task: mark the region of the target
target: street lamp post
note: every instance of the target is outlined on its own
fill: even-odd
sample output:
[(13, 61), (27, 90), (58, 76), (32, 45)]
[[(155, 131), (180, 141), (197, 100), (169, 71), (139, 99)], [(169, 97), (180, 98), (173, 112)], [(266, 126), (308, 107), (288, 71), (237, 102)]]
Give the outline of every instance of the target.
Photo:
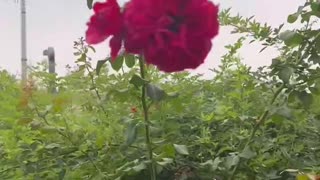
[(55, 72), (55, 55), (54, 48), (52, 47), (48, 47), (48, 49), (44, 50), (43, 53), (44, 56), (48, 56), (49, 73), (52, 74), (56, 73)]
[[(54, 48), (52, 47), (47, 47), (49, 48), (43, 51), (43, 55), (48, 57), (48, 61), (49, 71), (50, 74), (55, 74), (55, 55)], [(51, 81), (53, 82), (50, 82), (50, 86), (52, 94), (53, 93), (57, 93), (57, 90), (55, 86), (55, 81)]]

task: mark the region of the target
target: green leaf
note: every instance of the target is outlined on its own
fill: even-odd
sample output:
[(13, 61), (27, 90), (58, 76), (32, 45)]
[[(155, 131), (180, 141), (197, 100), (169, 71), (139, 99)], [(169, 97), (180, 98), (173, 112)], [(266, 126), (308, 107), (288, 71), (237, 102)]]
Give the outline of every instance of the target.
[(309, 59), (307, 60), (310, 62), (316, 63), (320, 63), (320, 56), (316, 53), (312, 53)]
[(163, 161), (158, 161), (157, 163), (162, 166), (165, 166), (169, 164), (173, 163), (173, 159), (169, 158), (162, 158)]
[(288, 102), (290, 103), (294, 103), (296, 99), (297, 95), (298, 97), (299, 92), (297, 91), (293, 91), (289, 94), (288, 98)]
[(91, 8), (92, 10), (93, 0), (87, 0), (87, 6), (90, 10)]
[(78, 69), (79, 71), (83, 71), (86, 67), (85, 65), (80, 65)]
[(281, 60), (280, 60), (276, 58), (274, 58), (273, 60), (272, 58), (272, 62), (271, 66), (277, 66), (281, 64)]
[(110, 90), (110, 92), (108, 93), (106, 98), (108, 98), (108, 96), (112, 96), (118, 98), (118, 100), (124, 101), (127, 100), (130, 95), (130, 93), (129, 89), (125, 88), (126, 89), (114, 89)]
[[(320, 94), (320, 90), (319, 87), (315, 87), (317, 86), (313, 87), (309, 87), (310, 92), (315, 95), (319, 95)], [(316, 83), (316, 85), (317, 85), (317, 84)]]
[(96, 53), (96, 51), (94, 47), (89, 45), (88, 47), (95, 53)]
[(288, 30), (286, 31), (285, 31), (281, 33), (280, 32), (279, 38), (284, 41), (284, 43), (288, 46), (294, 47), (301, 44), (302, 43), (304, 38), (303, 37), (302, 35), (298, 33), (293, 31)]
[(231, 154), (231, 155), (226, 157), (225, 166), (226, 164), (227, 169), (230, 169), (231, 167), (236, 165), (236, 163), (237, 165), (240, 159), (239, 156), (235, 155), (236, 154)]
[(53, 109), (53, 105), (47, 105), (45, 108), (45, 113), (49, 112)]
[(214, 161), (210, 160), (209, 160), (205, 162), (200, 164), (202, 166), (209, 166), (212, 172), (213, 171), (214, 171), (218, 169), (220, 163), (223, 162), (219, 157), (215, 158)]
[(249, 147), (247, 147), (243, 150), (244, 151), (240, 153), (239, 156), (240, 157), (247, 159), (250, 159), (256, 156), (257, 155), (255, 151), (254, 153)]
[(151, 84), (147, 84), (146, 89), (147, 96), (154, 101), (160, 101), (164, 99), (166, 95), (165, 91), (163, 90), (157, 86)]
[(129, 82), (138, 88), (139, 87), (140, 87), (148, 83), (149, 82), (143, 79), (139, 76), (135, 74), (135, 76), (134, 74)]
[(175, 156), (175, 149), (173, 145), (171, 144), (168, 144), (164, 145), (162, 149), (162, 153), (161, 154), (165, 157), (170, 157), (174, 158)]
[(312, 15), (313, 15), (312, 12), (308, 12), (308, 13), (301, 14), (301, 23), (305, 22), (309, 22)]
[(307, 93), (306, 91), (301, 91), (303, 92), (299, 92), (298, 97), (301, 102), (304, 106), (305, 108), (309, 108), (310, 106), (313, 102), (313, 98), (312, 94)]
[(266, 46), (262, 48), (259, 52), (259, 53), (263, 52), (267, 47), (268, 49), (268, 46)]
[(66, 169), (61, 169), (61, 171), (59, 173), (59, 178), (57, 179), (62, 180), (63, 180), (66, 174)]
[(297, 173), (300, 171), (297, 169), (286, 169), (281, 172), (279, 173), (282, 174), (285, 172), (293, 173)]
[(294, 72), (294, 69), (290, 67), (286, 67), (282, 69), (279, 73), (279, 78), (285, 83), (289, 83), (290, 78)]
[(282, 106), (278, 108), (277, 109), (275, 113), (279, 115), (288, 119), (291, 119), (293, 116), (292, 111), (289, 107), (288, 109), (288, 106), (284, 105), (285, 106)]
[(303, 174), (298, 174), (296, 178), (298, 180), (309, 180), (311, 179), (307, 176), (309, 175)]
[(137, 124), (134, 122), (130, 122), (128, 127), (126, 131), (126, 145), (129, 146), (132, 144), (133, 144), (137, 137)]
[(289, 15), (287, 19), (288, 24), (289, 23), (293, 23), (298, 19), (299, 15), (298, 13), (294, 13), (294, 14)]
[(124, 60), (124, 56), (122, 55), (120, 56), (119, 56), (114, 60), (110, 60), (110, 63), (112, 67), (115, 71), (119, 71), (123, 65)]
[(145, 163), (141, 162), (143, 163), (140, 163), (137, 165), (131, 168), (136, 172), (139, 172), (145, 169), (147, 168), (145, 167), (147, 167)]
[(76, 56), (80, 56), (81, 54), (81, 52), (74, 52), (73, 55)]
[(320, 82), (318, 82), (320, 81), (316, 82), (314, 88), (313, 86), (313, 90), (310, 90), (311, 92), (317, 95), (319, 95), (320, 93)]
[(174, 144), (174, 147), (176, 151), (180, 154), (185, 155), (189, 155), (189, 153), (187, 147), (188, 146), (182, 145)]
[(38, 170), (37, 169), (36, 163), (32, 162), (27, 162), (25, 165), (25, 170), (28, 174), (31, 173), (29, 174), (34, 173)]
[(87, 55), (84, 53), (83, 52), (79, 58), (78, 58), (76, 62), (86, 62)]
[(46, 144), (45, 148), (48, 149), (60, 148), (60, 145), (55, 143), (52, 143), (47, 145)]
[(106, 60), (100, 60), (97, 62), (96, 69), (96, 74), (99, 75), (102, 67), (103, 67), (103, 65), (108, 61)]
[(127, 66), (127, 67), (132, 68), (135, 64), (135, 56), (131, 54), (126, 54), (125, 57), (125, 62)]
[(166, 100), (167, 99), (173, 99), (179, 97), (180, 94), (177, 92), (174, 92), (170, 93), (165, 93)]
[(311, 3), (311, 10), (315, 12), (319, 12), (320, 10), (320, 3), (318, 2), (315, 2)]

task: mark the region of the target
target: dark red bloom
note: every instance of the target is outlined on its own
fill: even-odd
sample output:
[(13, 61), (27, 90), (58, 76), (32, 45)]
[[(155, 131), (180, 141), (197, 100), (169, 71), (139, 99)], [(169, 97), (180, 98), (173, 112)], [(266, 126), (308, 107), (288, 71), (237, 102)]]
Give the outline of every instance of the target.
[(137, 108), (135, 107), (131, 107), (131, 113), (135, 114), (136, 113), (138, 112)]
[(147, 63), (155, 65), (161, 70), (167, 72), (171, 72), (180, 71), (191, 68), (192, 69), (196, 68), (203, 63), (212, 46), (211, 40), (218, 34), (219, 27), (218, 16), (218, 7), (208, 0), (132, 0), (125, 6), (124, 17), (124, 26), (126, 27), (125, 44), (126, 52), (144, 55)]
[(110, 41), (111, 55), (112, 59), (115, 59), (121, 47), (122, 40), (123, 20), (121, 11), (119, 6), (116, 0), (106, 0), (106, 2), (98, 2), (93, 5), (94, 15), (89, 19), (91, 20), (87, 23), (88, 29), (86, 32), (86, 39), (87, 43), (92, 44), (96, 44), (101, 42), (108, 38), (109, 36), (113, 36)]
[(208, 0), (130, 0), (125, 7), (123, 14), (116, 0), (108, 0), (103, 3), (95, 3), (94, 8), (95, 14), (91, 17), (86, 34), (86, 39), (89, 44), (95, 44), (103, 41), (110, 36), (113, 36), (110, 41), (111, 53), (112, 58), (115, 59), (124, 41), (125, 52), (143, 55), (147, 63), (155, 65), (161, 70), (167, 72), (173, 72), (196, 68), (203, 63), (212, 46), (211, 40), (217, 35), (219, 30), (218, 13), (218, 7)]

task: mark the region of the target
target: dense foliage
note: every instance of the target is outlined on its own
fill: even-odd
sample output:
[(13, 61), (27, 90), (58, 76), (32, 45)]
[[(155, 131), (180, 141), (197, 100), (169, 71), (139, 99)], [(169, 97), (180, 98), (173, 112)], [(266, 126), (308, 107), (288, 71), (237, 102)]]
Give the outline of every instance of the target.
[[(320, 73), (319, 69), (320, 57), (320, 34), (317, 21), (320, 16), (320, 2), (309, 0), (294, 13), (288, 16), (288, 23), (297, 23), (300, 29), (284, 30), (282, 25), (277, 28), (262, 25), (251, 18), (231, 15), (227, 9), (220, 13), (221, 25), (234, 27), (234, 32), (241, 35), (238, 41), (231, 45), (226, 46), (228, 53), (222, 57), (220, 67), (214, 70), (215, 76), (205, 80), (201, 75), (191, 75), (186, 72), (166, 74), (160, 72), (152, 66), (144, 66), (138, 57), (124, 54), (110, 64), (108, 59), (99, 61), (96, 67), (92, 65), (90, 55), (95, 50), (81, 39), (74, 44), (78, 67), (62, 78), (45, 72), (48, 68), (44, 62), (33, 68), (28, 81), (22, 85), (4, 69), (0, 73), (0, 179), (116, 179), (133, 180), (150, 179), (150, 161), (149, 154), (151, 150), (158, 179), (169, 180), (204, 179), (259, 179), (316, 179), (315, 174), (320, 173)], [(264, 48), (276, 48), (281, 54), (272, 58), (272, 64), (254, 71), (242, 63), (238, 55), (238, 50), (248, 42), (262, 44)], [(145, 87), (146, 102), (141, 101), (142, 87)], [(144, 103), (147, 107), (149, 122), (145, 120)], [(58, 93), (52, 93), (54, 87), (58, 88)], [(150, 132), (146, 134), (146, 121)], [(141, 68), (145, 69), (145, 73), (140, 73)]]

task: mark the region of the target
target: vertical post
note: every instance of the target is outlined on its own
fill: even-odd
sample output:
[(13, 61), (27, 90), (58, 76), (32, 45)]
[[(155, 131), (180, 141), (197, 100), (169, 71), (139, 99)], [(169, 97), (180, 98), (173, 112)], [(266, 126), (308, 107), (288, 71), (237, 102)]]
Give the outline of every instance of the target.
[(27, 45), (26, 28), (26, 4), (25, 0), (21, 0), (21, 35), (21, 78), (22, 82), (26, 81), (27, 79)]
[[(49, 48), (43, 51), (43, 55), (48, 56), (48, 60), (49, 72), (51, 74), (55, 74), (55, 54), (54, 49), (53, 47), (49, 47)], [(50, 84), (51, 91), (52, 93), (56, 93), (57, 91), (56, 89), (54, 79)]]
[(47, 53), (46, 55), (48, 56), (49, 64), (49, 73), (54, 74), (55, 72), (55, 55), (54, 48), (50, 47), (47, 49)]

